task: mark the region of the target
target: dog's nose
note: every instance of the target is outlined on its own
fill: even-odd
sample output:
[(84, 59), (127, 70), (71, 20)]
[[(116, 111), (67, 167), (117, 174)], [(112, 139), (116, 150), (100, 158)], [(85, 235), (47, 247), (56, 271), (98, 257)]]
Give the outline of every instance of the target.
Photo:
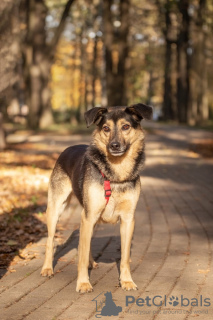
[(110, 148), (115, 151), (118, 150), (119, 150), (120, 146), (120, 143), (118, 142), (113, 142), (110, 144)]

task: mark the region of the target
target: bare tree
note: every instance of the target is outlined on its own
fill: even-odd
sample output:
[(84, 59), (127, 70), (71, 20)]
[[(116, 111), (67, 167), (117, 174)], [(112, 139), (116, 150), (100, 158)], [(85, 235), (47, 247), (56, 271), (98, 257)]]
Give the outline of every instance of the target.
[(6, 147), (5, 134), (3, 127), (3, 124), (2, 117), (3, 119), (2, 114), (0, 111), (0, 150), (2, 150)]
[(28, 123), (30, 127), (35, 128), (48, 126), (53, 121), (52, 117), (50, 101), (50, 90), (48, 85), (50, 76), (50, 71), (54, 58), (55, 51), (62, 32), (64, 30), (66, 19), (69, 13), (70, 8), (74, 0), (69, 0), (64, 9), (59, 25), (56, 30), (51, 43), (47, 45), (47, 37), (45, 27), (45, 21), (47, 14), (47, 9), (44, 0), (26, 0), (27, 18), (27, 28), (26, 45), (24, 48), (25, 70), (25, 78), (27, 94), (27, 98), (29, 107), (29, 116)]
[(177, 27), (175, 27), (176, 21), (175, 17), (176, 3), (167, 0), (164, 8), (165, 22), (165, 27), (163, 28), (163, 32), (165, 39), (166, 44), (165, 63), (165, 69), (164, 77), (165, 75), (164, 88), (163, 113), (164, 119), (169, 120), (177, 120), (177, 113), (176, 96), (175, 98), (176, 90), (175, 86), (176, 80), (176, 65), (175, 61), (177, 56), (176, 54), (177, 34)]
[(129, 20), (129, 11), (130, 7), (129, 0), (124, 0), (119, 2), (118, 13), (118, 20), (114, 22), (115, 26), (113, 24), (113, 17), (112, 8), (113, 0), (103, 1), (104, 10), (103, 14), (104, 28), (104, 42), (105, 48), (106, 70), (107, 97), (108, 101), (108, 105), (127, 105), (126, 92), (126, 88), (125, 86), (126, 82), (125, 78), (126, 74), (126, 70), (125, 66), (128, 55), (128, 46)]
[(193, 25), (192, 26), (192, 37), (191, 60), (192, 58), (190, 77), (190, 101), (188, 113), (188, 122), (191, 124), (200, 123), (200, 122), (208, 120), (209, 116), (208, 95), (208, 90), (207, 67), (207, 59), (206, 55), (208, 34), (205, 22), (206, 12), (206, 0), (200, 0), (198, 4), (198, 8), (191, 13)]

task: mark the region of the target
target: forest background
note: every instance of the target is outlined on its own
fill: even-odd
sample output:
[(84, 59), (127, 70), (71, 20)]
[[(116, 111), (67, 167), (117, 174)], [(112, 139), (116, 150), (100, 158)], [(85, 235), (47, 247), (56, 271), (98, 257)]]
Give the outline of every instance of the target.
[(213, 4), (211, 0), (108, 0), (59, 0), (3, 0), (0, 4), (0, 96), (1, 148), (5, 147), (3, 123), (11, 122), (21, 127), (25, 126), (31, 129), (50, 128), (53, 123), (65, 123), (75, 125), (82, 123), (84, 112), (93, 107), (111, 105), (128, 105), (138, 102), (148, 103), (154, 107), (154, 119), (174, 121), (191, 125), (210, 125), (213, 115), (213, 42)]
[[(212, 136), (213, 116), (213, 0), (108, 0), (0, 0), (0, 7), (0, 244), (0, 276), (15, 262), (14, 257), (24, 260), (36, 258), (23, 250), (46, 235), (45, 214), (49, 176), (58, 156), (69, 144), (88, 143), (90, 138), (86, 134), (91, 133), (84, 123), (84, 112), (92, 107), (103, 106), (129, 105), (140, 102), (153, 106), (155, 122), (146, 123), (146, 131), (157, 143), (149, 151), (148, 159), (156, 159), (156, 153), (160, 152), (164, 166), (163, 173), (166, 180), (166, 172), (170, 165), (168, 156), (172, 155), (172, 162), (180, 165), (180, 150), (169, 149), (171, 145), (183, 144), (186, 150), (182, 151), (183, 158), (196, 160), (199, 169), (203, 157), (213, 158), (213, 140)], [(160, 146), (158, 138), (166, 135), (166, 144)], [(210, 166), (205, 169), (210, 178)], [(174, 174), (180, 174), (174, 168)]]

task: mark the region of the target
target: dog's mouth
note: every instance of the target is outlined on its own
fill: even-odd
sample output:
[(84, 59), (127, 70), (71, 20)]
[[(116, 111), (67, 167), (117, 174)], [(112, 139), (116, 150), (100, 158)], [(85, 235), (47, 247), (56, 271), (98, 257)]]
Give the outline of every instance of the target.
[(112, 156), (122, 156), (125, 152), (127, 150), (113, 150), (110, 148), (109, 147), (109, 151)]

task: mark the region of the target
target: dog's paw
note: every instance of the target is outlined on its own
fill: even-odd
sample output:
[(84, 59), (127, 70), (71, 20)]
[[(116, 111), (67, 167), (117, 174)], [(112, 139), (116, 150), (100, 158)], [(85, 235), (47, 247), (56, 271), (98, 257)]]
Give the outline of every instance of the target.
[(91, 269), (95, 269), (99, 267), (99, 264), (94, 261), (89, 263), (89, 268)]
[(77, 284), (76, 291), (81, 293), (85, 293), (93, 291), (93, 287), (91, 286), (90, 282), (85, 282)]
[(51, 268), (45, 268), (43, 269), (42, 269), (40, 274), (44, 277), (51, 277), (54, 273), (53, 274), (53, 269)]
[(99, 267), (99, 264), (94, 261), (93, 264), (92, 268), (93, 267), (95, 269)]
[(136, 284), (132, 281), (121, 281), (121, 285), (122, 289), (128, 291), (132, 290), (136, 290), (138, 289)]

